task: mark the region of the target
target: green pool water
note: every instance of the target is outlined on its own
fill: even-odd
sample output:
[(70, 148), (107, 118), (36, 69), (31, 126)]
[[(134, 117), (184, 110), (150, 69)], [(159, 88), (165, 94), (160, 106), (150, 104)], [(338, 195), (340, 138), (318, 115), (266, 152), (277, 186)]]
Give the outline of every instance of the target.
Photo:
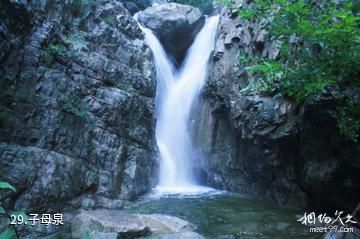
[(197, 226), (197, 232), (210, 239), (243, 239), (257, 238), (261, 239), (276, 238), (292, 239), (303, 238), (309, 238), (308, 229), (296, 220), (303, 212), (285, 208), (281, 208), (270, 203), (265, 200), (249, 196), (234, 194), (223, 193), (223, 194), (208, 195), (202, 196), (171, 196), (155, 198), (146, 198), (139, 203), (133, 208), (127, 210), (132, 213), (154, 213), (171, 215), (181, 218), (190, 222)]

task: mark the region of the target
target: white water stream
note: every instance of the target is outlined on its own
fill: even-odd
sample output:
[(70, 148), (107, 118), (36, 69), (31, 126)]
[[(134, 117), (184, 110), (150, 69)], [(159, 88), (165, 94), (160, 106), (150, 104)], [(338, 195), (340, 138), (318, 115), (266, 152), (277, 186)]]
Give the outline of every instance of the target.
[(219, 17), (215, 16), (207, 18), (202, 30), (198, 34), (188, 51), (185, 59), (179, 70), (176, 69), (173, 63), (166, 53), (159, 41), (152, 31), (142, 26), (140, 26), (145, 34), (145, 38), (153, 52), (155, 60), (157, 77), (157, 97), (156, 104), (157, 114), (156, 139), (160, 154), (160, 174), (159, 183), (156, 190), (162, 193), (197, 193), (211, 190), (208, 188), (199, 186), (192, 172), (192, 160), (194, 160), (194, 153), (189, 124), (190, 114), (194, 103), (198, 97), (207, 76), (208, 61), (215, 44), (215, 38)]

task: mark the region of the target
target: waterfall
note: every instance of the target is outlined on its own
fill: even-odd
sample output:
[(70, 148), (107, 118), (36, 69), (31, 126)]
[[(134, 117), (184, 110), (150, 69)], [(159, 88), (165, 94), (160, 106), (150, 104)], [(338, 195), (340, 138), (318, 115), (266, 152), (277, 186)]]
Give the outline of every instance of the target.
[(191, 163), (194, 158), (194, 152), (189, 123), (190, 115), (194, 101), (198, 98), (200, 91), (204, 84), (207, 74), (208, 61), (215, 44), (215, 38), (219, 17), (214, 16), (207, 18), (202, 30), (198, 34), (189, 50), (181, 67), (177, 70), (171, 60), (168, 56), (157, 38), (152, 31), (142, 26), (139, 26), (145, 34), (145, 39), (153, 51), (155, 61), (157, 78), (157, 88), (156, 105), (157, 113), (156, 136), (157, 143), (160, 155), (160, 168), (159, 183), (157, 189), (164, 192), (173, 193), (193, 192), (206, 189), (198, 185), (196, 178), (194, 177)]

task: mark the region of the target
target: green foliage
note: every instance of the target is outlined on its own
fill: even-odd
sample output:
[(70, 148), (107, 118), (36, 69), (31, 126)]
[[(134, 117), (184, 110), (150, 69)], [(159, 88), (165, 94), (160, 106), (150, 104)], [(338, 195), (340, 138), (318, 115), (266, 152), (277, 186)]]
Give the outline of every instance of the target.
[(263, 61), (260, 63), (252, 66), (246, 67), (245, 68), (246, 71), (253, 73), (258, 74), (258, 77), (256, 77), (256, 81), (252, 81), (252, 88), (259, 92), (272, 93), (276, 92), (280, 86), (279, 82), (283, 79), (285, 74), (283, 70), (280, 62), (272, 60), (270, 61), (271, 60), (267, 61)]
[(9, 189), (14, 191), (15, 193), (16, 190), (12, 185), (7, 182), (0, 182), (0, 189)]
[[(7, 227), (4, 231), (0, 233), (0, 239), (13, 239), (17, 238), (17, 236), (14, 228)], [(2, 182), (4, 181), (0, 182), (0, 189), (7, 190), (11, 190), (15, 192), (16, 190), (12, 185), (7, 182)], [(2, 203), (0, 200), (0, 215), (5, 215), (6, 217), (10, 216), (7, 214), (7, 212), (3, 206), (2, 207)], [(14, 213), (13, 215), (18, 215)]]
[(195, 7), (199, 8), (202, 12), (204, 14), (211, 14), (213, 10), (213, 5), (211, 0), (174, 0), (174, 2), (181, 4), (194, 6)]
[(103, 17), (102, 20), (107, 24), (112, 27), (115, 27), (116, 26), (115, 19), (113, 17), (109, 16), (105, 17)]
[(121, 81), (119, 81), (116, 85), (116, 87), (122, 90), (128, 91), (131, 87), (128, 83)]
[(62, 39), (65, 44), (71, 45), (74, 50), (72, 53), (72, 54), (76, 53), (75, 54), (79, 55), (79, 54), (83, 48), (86, 48), (87, 43), (85, 39), (86, 33), (82, 31), (78, 31), (72, 34), (63, 36)]
[(74, 116), (78, 117), (82, 119), (86, 117), (87, 115), (87, 111), (84, 107), (79, 97), (73, 97), (72, 99), (66, 100), (63, 101), (62, 106), (63, 110), (74, 115)]
[(83, 239), (89, 239), (90, 238), (90, 234), (89, 231), (84, 231), (82, 238)]
[(89, 151), (92, 151), (96, 149), (96, 143), (95, 143), (91, 141), (88, 146)]
[(339, 131), (350, 139), (355, 142), (358, 142), (360, 131), (360, 101), (348, 100), (348, 101), (345, 107), (341, 108), (338, 109), (338, 115), (337, 113), (338, 121), (338, 125)]
[(238, 58), (239, 62), (245, 65), (249, 65), (255, 63), (259, 61), (259, 58), (247, 55), (238, 55)]
[(68, 55), (68, 51), (66, 47), (64, 45), (58, 44), (49, 44), (45, 49), (44, 56), (46, 65), (49, 66), (51, 66), (54, 62), (54, 58), (57, 56), (61, 57), (65, 57)]
[[(7, 182), (0, 182), (0, 189), (7, 190), (11, 190), (15, 192), (16, 190), (12, 185)], [(0, 200), (0, 215), (2, 214), (6, 214), (6, 211), (4, 207), (3, 208), (2, 203)], [(0, 198), (1, 200), (1, 196)]]
[(216, 0), (216, 2), (229, 9), (232, 9), (233, 7), (233, 1), (231, 0)]
[(274, 39), (280, 39), (283, 43), (281, 51), (281, 58), (277, 61), (281, 63), (282, 72), (286, 73), (286, 77), (278, 78), (277, 86), (275, 90), (279, 90), (301, 102), (306, 101), (312, 101), (318, 98), (331, 86), (340, 81), (349, 83), (359, 85), (360, 53), (360, 34), (359, 23), (360, 19), (356, 14), (352, 12), (352, 6), (351, 1), (346, 1), (340, 5), (336, 5), (330, 2), (321, 7), (316, 7), (312, 1), (301, 0), (297, 1), (273, 0), (261, 0), (252, 5), (250, 9), (239, 10), (240, 16), (247, 19), (251, 18), (255, 19), (260, 16), (272, 15), (273, 19), (268, 28)]
[(13, 228), (11, 228), (9, 227), (5, 229), (0, 235), (0, 239), (16, 239), (17, 237), (15, 232)]
[(67, 36), (63, 36), (63, 41), (68, 44), (85, 44), (85, 37), (86, 33), (82, 31), (79, 31)]
[[(238, 58), (242, 64), (247, 65), (245, 69), (255, 77), (254, 81), (250, 83), (246, 90), (254, 90), (265, 93), (281, 94), (292, 98), (299, 102), (307, 102), (312, 103), (331, 90), (335, 91), (334, 85), (350, 87), (360, 87), (360, 26), (359, 7), (353, 6), (352, 0), (345, 0), (337, 4), (332, 1), (324, 1), (302, 0), (297, 1), (277, 0), (259, 0), (254, 3), (247, 5), (242, 5), (238, 10), (240, 17), (247, 21), (256, 21), (261, 18), (272, 19), (264, 26), (270, 33), (272, 40), (278, 40), (282, 42), (280, 57), (274, 60), (266, 59), (249, 60), (244, 57)], [(359, 106), (360, 101), (356, 101), (339, 110), (338, 125), (340, 132), (355, 141), (359, 136), (359, 124), (360, 118), (358, 114), (353, 114), (354, 110), (350, 105)]]

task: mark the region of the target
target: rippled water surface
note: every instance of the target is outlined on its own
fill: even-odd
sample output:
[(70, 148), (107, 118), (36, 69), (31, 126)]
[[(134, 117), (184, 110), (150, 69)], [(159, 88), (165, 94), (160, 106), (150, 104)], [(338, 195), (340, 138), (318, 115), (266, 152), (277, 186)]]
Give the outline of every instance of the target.
[(297, 220), (303, 212), (284, 208), (280, 208), (262, 199), (246, 196), (233, 194), (219, 193), (215, 193), (199, 196), (192, 195), (188, 196), (175, 195), (171, 196), (146, 198), (135, 207), (129, 210), (131, 213), (155, 213), (171, 215), (187, 220), (197, 226), (197, 231), (208, 238), (237, 238), (241, 239), (260, 238), (282, 238), (286, 239), (305, 238), (309, 238), (308, 229), (301, 225)]

